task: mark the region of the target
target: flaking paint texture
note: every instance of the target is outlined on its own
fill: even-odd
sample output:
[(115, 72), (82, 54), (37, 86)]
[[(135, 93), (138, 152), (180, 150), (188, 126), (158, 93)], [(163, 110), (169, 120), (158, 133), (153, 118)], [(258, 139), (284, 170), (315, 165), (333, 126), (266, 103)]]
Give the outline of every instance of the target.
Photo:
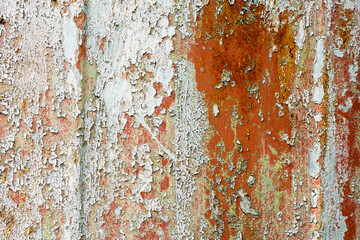
[(302, 1), (240, 0), (3, 0), (0, 6), (0, 239), (328, 239), (360, 239), (360, 233), (360, 104), (359, 74), (360, 50), (360, 2), (356, 0), (308, 0)]

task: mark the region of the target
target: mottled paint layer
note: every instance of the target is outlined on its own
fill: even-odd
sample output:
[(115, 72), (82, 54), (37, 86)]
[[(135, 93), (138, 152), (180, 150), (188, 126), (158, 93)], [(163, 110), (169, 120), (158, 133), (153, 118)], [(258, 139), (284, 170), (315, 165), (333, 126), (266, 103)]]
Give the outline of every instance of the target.
[(360, 235), (360, 128), (359, 81), (360, 3), (356, 0), (323, 1), (317, 0), (296, 1), (250, 0), (67, 0), (30, 1), (6, 0), (0, 2), (0, 194), (0, 239), (358, 239)]

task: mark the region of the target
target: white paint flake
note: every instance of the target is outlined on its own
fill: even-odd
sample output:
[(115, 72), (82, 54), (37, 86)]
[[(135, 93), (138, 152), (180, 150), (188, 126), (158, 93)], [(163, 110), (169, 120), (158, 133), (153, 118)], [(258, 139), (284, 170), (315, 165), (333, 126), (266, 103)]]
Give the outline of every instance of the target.
[(316, 142), (311, 148), (309, 152), (309, 175), (314, 178), (318, 178), (318, 177), (320, 173), (320, 166), (318, 162), (319, 159), (321, 154), (321, 148), (320, 143)]
[(217, 104), (213, 104), (213, 107), (212, 111), (215, 117), (220, 113), (219, 109)]

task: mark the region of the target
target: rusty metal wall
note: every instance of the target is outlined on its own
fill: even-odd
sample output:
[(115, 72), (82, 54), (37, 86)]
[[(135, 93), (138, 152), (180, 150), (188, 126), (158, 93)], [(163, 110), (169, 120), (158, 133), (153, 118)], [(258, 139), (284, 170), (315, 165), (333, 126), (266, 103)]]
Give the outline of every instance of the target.
[(360, 239), (360, 91), (359, 87), (360, 35), (360, 0), (119, 0), (1, 0), (0, 5), (0, 239), (327, 239)]

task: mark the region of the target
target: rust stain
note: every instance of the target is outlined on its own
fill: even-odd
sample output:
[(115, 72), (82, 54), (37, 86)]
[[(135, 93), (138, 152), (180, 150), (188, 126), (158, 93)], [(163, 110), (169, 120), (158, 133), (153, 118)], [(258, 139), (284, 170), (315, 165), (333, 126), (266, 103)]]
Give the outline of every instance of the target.
[[(273, 170), (275, 166), (281, 159), (278, 154), (268, 155), (271, 151), (275, 151), (282, 155), (291, 156), (294, 152), (291, 146), (280, 140), (280, 133), (291, 134), (292, 127), (296, 127), (297, 117), (284, 108), (283, 116), (279, 117), (279, 108), (274, 107), (277, 102), (281, 105), (291, 94), (291, 89), (294, 89), (295, 67), (295, 50), (293, 26), (288, 17), (290, 13), (286, 11), (279, 15), (279, 25), (277, 29), (270, 28), (271, 21), (261, 17), (265, 7), (259, 4), (248, 6), (244, 3), (236, 4), (232, 6), (225, 2), (220, 13), (215, 13), (221, 2), (212, 1), (202, 8), (202, 14), (198, 21), (199, 28), (194, 29), (199, 37), (191, 47), (190, 56), (195, 65), (197, 86), (199, 91), (204, 93), (205, 101), (209, 111), (208, 115), (210, 123), (215, 128), (207, 149), (211, 152), (211, 160), (207, 175), (209, 179), (209, 187), (208, 196), (213, 191), (218, 202), (220, 220), (210, 211), (211, 207), (209, 201), (206, 216), (212, 226), (221, 228), (221, 220), (225, 223), (223, 227), (222, 239), (227, 239), (237, 234), (236, 220), (243, 219), (246, 223), (242, 230), (244, 236), (256, 239), (262, 234), (255, 229), (264, 229), (265, 221), (277, 222), (274, 217), (277, 213), (272, 210), (275, 199), (275, 192), (280, 193), (280, 209), (288, 209), (291, 205), (290, 194), (292, 178), (290, 174), (293, 164), (283, 167), (281, 171)], [(261, 212), (258, 218), (244, 215), (240, 208), (240, 199), (236, 203), (236, 212), (230, 214), (235, 204), (227, 199), (235, 195), (240, 187), (244, 187), (253, 201), (253, 207)], [(250, 172), (258, 178), (262, 179), (264, 167), (268, 167), (268, 173), (270, 178), (275, 184), (270, 192), (265, 197), (267, 201), (262, 200), (261, 182), (256, 183), (254, 187), (247, 187), (246, 178)], [(231, 72), (230, 82), (226, 85), (218, 86), (224, 71)], [(235, 189), (228, 188), (230, 177), (235, 175)], [(221, 178), (221, 191), (215, 189), (217, 178)], [(219, 115), (211, 113), (215, 103), (219, 109)], [(282, 235), (273, 229), (269, 236), (276, 237)], [(261, 158), (268, 158), (268, 166), (260, 162)], [(258, 93), (248, 95), (251, 89), (258, 88)], [(229, 169), (228, 165), (232, 160), (236, 169)], [(291, 216), (284, 215), (283, 219), (291, 220)], [(245, 165), (244, 171), (235, 170)], [(241, 142), (241, 150), (236, 142)], [(261, 111), (263, 120), (258, 116)], [(269, 57), (273, 48), (277, 48)], [(234, 121), (234, 114), (238, 115)], [(275, 97), (278, 92), (278, 101)], [(271, 135), (266, 134), (271, 131)]]
[[(348, 171), (348, 178), (345, 182), (339, 182), (342, 197), (341, 208), (343, 214), (346, 218), (347, 231), (345, 233), (344, 239), (354, 239), (358, 236), (359, 212), (354, 210), (359, 208), (359, 197), (354, 190), (354, 185), (357, 181), (358, 171), (360, 168), (360, 156), (359, 133), (360, 127), (359, 122), (360, 104), (358, 95), (359, 89), (360, 74), (357, 74), (356, 83), (350, 81), (349, 65), (359, 63), (360, 57), (355, 55), (353, 51), (354, 45), (349, 44), (354, 36), (350, 33), (357, 23), (358, 17), (354, 12), (339, 5), (337, 5), (333, 14), (332, 13), (333, 22), (331, 29), (334, 34), (332, 40), (336, 48), (343, 50), (348, 49), (342, 58), (336, 57), (331, 57), (333, 70), (337, 77), (333, 83), (343, 87), (337, 90), (337, 95), (336, 100), (338, 104), (335, 116), (337, 128), (336, 135), (336, 144), (339, 151), (336, 156), (338, 160), (336, 167), (336, 172), (341, 176)], [(345, 106), (351, 98), (351, 106), (348, 111), (344, 111), (340, 106)]]
[[(353, 0), (340, 5), (331, 1), (236, 1), (230, 0), (208, 1), (103, 1), (70, 0), (45, 3), (38, 1), (25, 1), (12, 10), (9, 3), (0, 3), (6, 14), (0, 16), (0, 50), (3, 60), (0, 69), (0, 183), (5, 192), (0, 208), (1, 238), (39, 237), (46, 239), (74, 238), (115, 239), (179, 239), (183, 238), (232, 239), (302, 239), (334, 238), (355, 239), (359, 236), (360, 210), (360, 126), (359, 81), (359, 26), (358, 7)], [(310, 157), (319, 148), (315, 161), (319, 168), (317, 174), (310, 173)], [(316, 100), (315, 85), (323, 90)]]
[(84, 30), (86, 23), (86, 18), (87, 18), (84, 12), (85, 11), (81, 11), (79, 15), (80, 16), (74, 17), (74, 20), (77, 26), (80, 30)]

